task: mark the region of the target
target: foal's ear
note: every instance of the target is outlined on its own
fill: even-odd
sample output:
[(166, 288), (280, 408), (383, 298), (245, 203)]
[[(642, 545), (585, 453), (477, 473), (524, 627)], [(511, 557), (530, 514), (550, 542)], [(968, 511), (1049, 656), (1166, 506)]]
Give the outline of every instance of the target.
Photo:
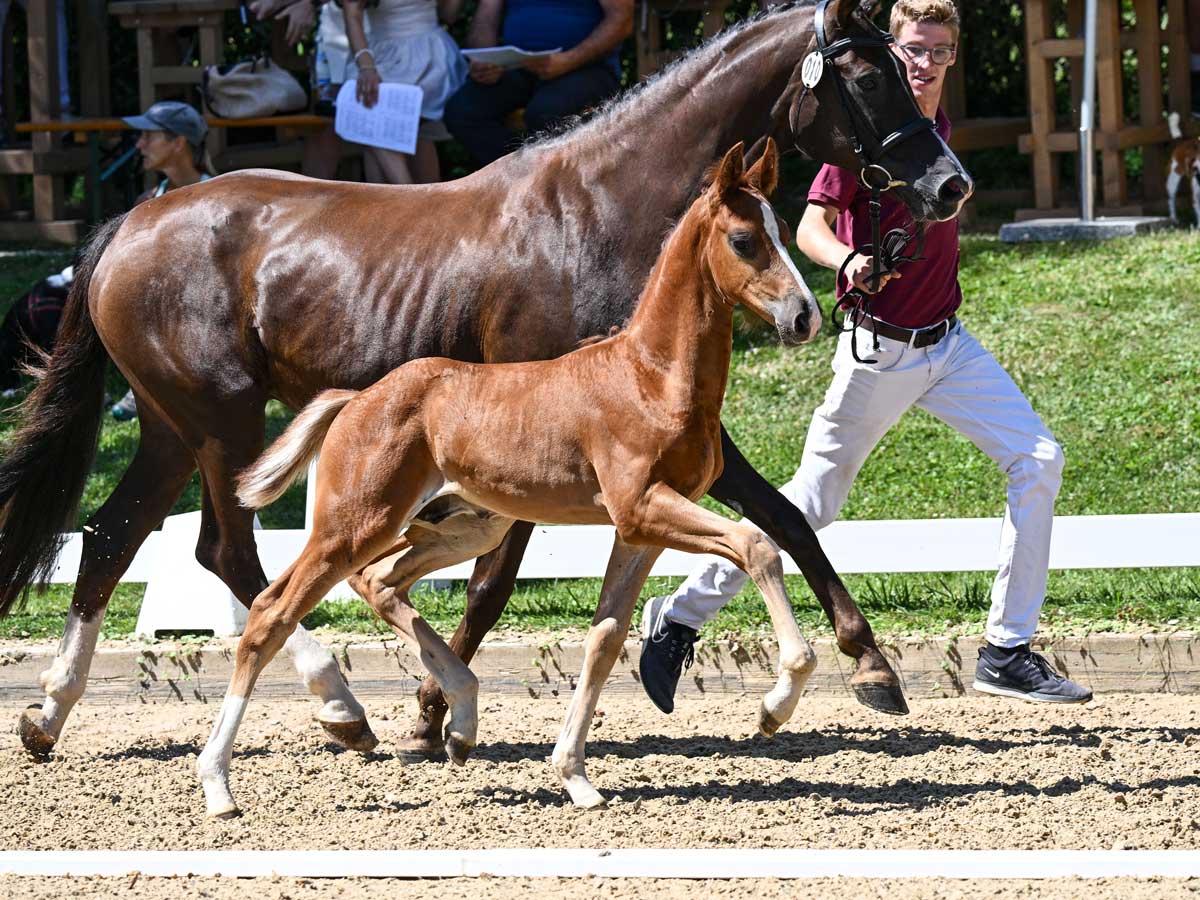
[(718, 200), (724, 197), (740, 185), (745, 170), (744, 163), (744, 142), (737, 142), (726, 154), (718, 166), (712, 181), (712, 196)]
[(768, 136), (765, 149), (762, 155), (745, 175), (747, 183), (757, 190), (765, 197), (769, 198), (777, 187), (778, 179), (778, 153), (776, 145), (773, 139)]

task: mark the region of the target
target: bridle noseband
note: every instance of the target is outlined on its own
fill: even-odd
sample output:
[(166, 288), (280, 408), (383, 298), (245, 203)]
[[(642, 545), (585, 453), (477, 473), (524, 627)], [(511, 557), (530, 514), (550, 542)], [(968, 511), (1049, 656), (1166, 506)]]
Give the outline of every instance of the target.
[[(861, 164), (860, 180), (870, 192), (869, 211), (871, 242), (852, 251), (839, 268), (839, 281), (855, 254), (871, 255), (871, 273), (868, 277), (872, 293), (878, 289), (880, 279), (899, 264), (919, 259), (924, 245), (924, 228), (918, 224), (916, 231), (917, 248), (914, 254), (906, 256), (900, 254), (915, 237), (902, 228), (891, 229), (881, 240), (881, 195), (892, 188), (904, 186), (906, 182), (894, 179), (882, 163), (883, 157), (899, 144), (918, 134), (936, 128), (935, 121), (920, 115), (905, 72), (890, 47), (895, 37), (866, 20), (875, 33), (846, 36), (829, 43), (825, 27), (826, 11), (831, 0), (820, 0), (815, 9), (814, 32), (816, 48), (802, 63), (803, 90), (797, 102), (797, 109), (827, 70), (832, 78), (852, 132), (854, 152)], [(919, 116), (881, 139), (869, 122), (862, 119), (835, 62), (843, 53), (861, 48), (885, 49)], [(846, 323), (841, 330), (854, 331), (865, 318), (871, 318), (874, 350), (879, 350), (878, 339), (869, 310), (870, 298), (846, 279), (851, 286), (835, 305), (834, 311), (840, 308), (846, 310)], [(873, 365), (877, 360), (859, 358), (855, 337), (852, 333), (851, 347), (854, 360)], [(869, 151), (863, 140), (859, 125), (874, 139), (874, 145)]]

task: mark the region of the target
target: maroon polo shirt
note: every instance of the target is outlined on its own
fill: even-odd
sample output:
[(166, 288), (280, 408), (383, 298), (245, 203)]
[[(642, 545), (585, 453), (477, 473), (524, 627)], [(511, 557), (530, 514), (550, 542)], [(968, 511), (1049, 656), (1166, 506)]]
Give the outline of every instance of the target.
[[(891, 324), (914, 329), (934, 325), (952, 315), (961, 304), (962, 295), (958, 280), (959, 253), (958, 222), (955, 218), (948, 221), (927, 224), (923, 259), (903, 264), (897, 269), (903, 277), (891, 280), (871, 299), (870, 310), (875, 317)], [(867, 245), (871, 239), (868, 205), (870, 193), (861, 183), (857, 172), (825, 164), (811, 185), (807, 200), (838, 210), (834, 231), (841, 241), (853, 247)], [(913, 231), (913, 218), (904, 205), (891, 192), (882, 195), (881, 236), (897, 226)], [(935, 119), (937, 131), (948, 143), (951, 128), (949, 120), (939, 107)], [(837, 294), (839, 299), (847, 288), (847, 279), (838, 279)]]

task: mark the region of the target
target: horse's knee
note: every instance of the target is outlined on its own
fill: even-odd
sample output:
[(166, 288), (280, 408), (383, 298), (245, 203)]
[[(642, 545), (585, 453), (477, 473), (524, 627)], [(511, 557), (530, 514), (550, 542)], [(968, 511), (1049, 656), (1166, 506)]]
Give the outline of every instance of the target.
[(741, 549), (746, 565), (746, 571), (754, 577), (782, 574), (782, 561), (778, 550), (766, 535), (754, 529), (748, 529), (744, 536)]
[(785, 651), (781, 649), (780, 658), (780, 668), (798, 677), (807, 678), (817, 666), (817, 657), (810, 644), (805, 639), (799, 647), (789, 649)]
[(588, 651), (596, 653), (603, 657), (616, 657), (623, 646), (626, 634), (615, 618), (608, 617), (593, 625), (588, 635), (587, 642)]

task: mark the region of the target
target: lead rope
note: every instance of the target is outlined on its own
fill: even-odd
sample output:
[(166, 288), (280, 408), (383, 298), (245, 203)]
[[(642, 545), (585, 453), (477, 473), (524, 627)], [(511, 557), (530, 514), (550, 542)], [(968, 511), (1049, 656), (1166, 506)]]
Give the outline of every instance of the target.
[[(846, 314), (838, 330), (851, 333), (851, 349), (854, 360), (861, 364), (877, 364), (878, 359), (865, 359), (860, 356), (857, 347), (857, 330), (865, 319), (869, 319), (872, 336), (872, 352), (877, 353), (880, 348), (875, 317), (871, 313), (871, 303), (883, 275), (894, 272), (900, 264), (921, 260), (926, 233), (922, 223), (916, 223), (915, 235), (900, 227), (890, 229), (880, 241), (881, 221), (881, 190), (872, 186), (869, 204), (869, 216), (871, 232), (871, 243), (852, 249), (839, 268), (838, 281), (845, 277), (849, 288), (834, 304), (833, 314), (842, 309)], [(866, 293), (854, 286), (846, 274), (849, 263), (857, 255), (871, 255), (871, 273), (868, 277), (870, 292)], [(915, 238), (916, 250), (908, 256), (901, 253)]]

